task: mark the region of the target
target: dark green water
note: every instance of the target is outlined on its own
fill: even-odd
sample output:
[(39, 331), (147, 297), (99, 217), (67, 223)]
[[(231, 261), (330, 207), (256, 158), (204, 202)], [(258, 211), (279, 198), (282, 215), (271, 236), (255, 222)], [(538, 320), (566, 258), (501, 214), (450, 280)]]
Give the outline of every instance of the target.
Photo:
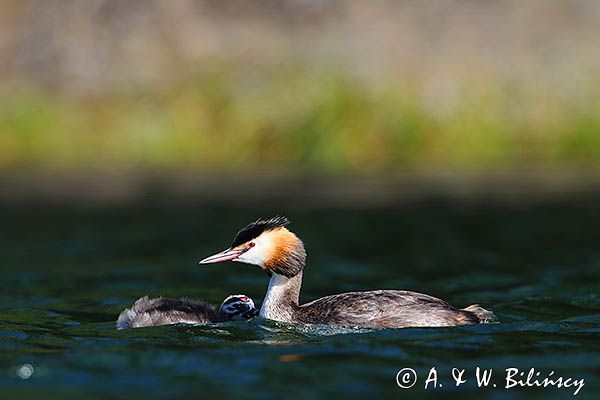
[[(577, 398), (600, 397), (600, 207), (593, 201), (515, 209), (487, 204), (469, 205), (434, 203), (396, 209), (292, 211), (280, 208), (166, 207), (97, 209), (66, 207), (3, 207), (0, 238), (2, 260), (0, 300), (0, 399), (51, 398), (197, 398), (229, 396), (259, 398), (286, 396), (296, 398), (334, 397), (349, 398), (442, 395), (478, 398), (571, 398), (574, 389), (540, 388), (504, 389), (505, 368), (537, 369), (543, 379), (553, 370), (555, 375), (586, 380)], [(121, 331), (114, 330), (114, 322), (119, 312), (142, 295), (199, 297), (218, 304), (228, 293), (246, 293), (261, 303), (268, 279), (258, 268), (236, 263), (200, 267), (196, 261), (227, 246), (236, 230), (255, 218), (285, 212), (294, 222), (291, 228), (304, 239), (309, 255), (302, 298), (306, 301), (322, 295), (351, 290), (390, 288), (417, 290), (441, 297), (460, 307), (476, 302), (495, 311), (503, 323), (442, 329), (407, 329), (337, 334), (333, 331), (295, 328), (259, 320), (215, 326), (177, 326)], [(473, 382), (475, 367), (493, 368), (497, 388), (477, 388)], [(403, 390), (395, 383), (398, 370), (413, 367), (420, 376), (414, 388)], [(435, 365), (442, 388), (424, 390), (426, 373)], [(455, 389), (450, 371), (453, 367), (464, 368), (468, 382)], [(27, 370), (30, 363), (34, 373), (27, 379), (18, 376)]]

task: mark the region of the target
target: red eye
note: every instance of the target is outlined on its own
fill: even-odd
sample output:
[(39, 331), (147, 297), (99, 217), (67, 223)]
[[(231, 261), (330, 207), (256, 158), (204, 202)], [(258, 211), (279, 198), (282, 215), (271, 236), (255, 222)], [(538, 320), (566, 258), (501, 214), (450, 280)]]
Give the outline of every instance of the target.
[(250, 242), (248, 245), (249, 248), (252, 248), (256, 245), (255, 244), (254, 242)]
[(246, 297), (241, 297), (239, 300), (243, 302), (247, 302), (250, 300)]

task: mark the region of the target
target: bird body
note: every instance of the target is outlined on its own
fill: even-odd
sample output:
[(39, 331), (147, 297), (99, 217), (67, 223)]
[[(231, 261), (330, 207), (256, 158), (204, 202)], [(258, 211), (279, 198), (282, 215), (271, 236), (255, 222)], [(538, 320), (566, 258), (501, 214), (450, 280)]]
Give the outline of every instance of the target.
[(117, 325), (118, 329), (134, 328), (165, 325), (181, 323), (192, 324), (213, 323), (234, 320), (245, 320), (256, 316), (258, 312), (251, 298), (244, 295), (233, 295), (225, 299), (219, 308), (200, 300), (187, 299), (151, 298), (147, 296), (138, 299), (131, 308), (126, 309), (118, 316)]
[(270, 276), (269, 285), (260, 312), (261, 317), (283, 322), (335, 325), (347, 327), (377, 328), (432, 327), (464, 325), (496, 321), (496, 317), (493, 313), (477, 305), (472, 305), (463, 309), (459, 309), (442, 300), (426, 294), (402, 290), (379, 290), (359, 292), (350, 292), (323, 297), (300, 306), (299, 300), (306, 254), (302, 241), (285, 227), (290, 223), (286, 218), (276, 217), (266, 220), (257, 220), (239, 231), (229, 249), (204, 259), (200, 263), (204, 264), (231, 260), (260, 266)]

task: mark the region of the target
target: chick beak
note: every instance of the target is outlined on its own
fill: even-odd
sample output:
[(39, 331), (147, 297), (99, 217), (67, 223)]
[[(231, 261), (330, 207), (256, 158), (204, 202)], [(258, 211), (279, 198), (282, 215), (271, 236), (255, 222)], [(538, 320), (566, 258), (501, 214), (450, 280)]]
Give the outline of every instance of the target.
[(241, 250), (229, 248), (229, 249), (225, 250), (221, 252), (205, 258), (198, 263), (201, 264), (206, 264), (222, 262), (227, 261), (234, 260), (242, 254), (245, 250)]

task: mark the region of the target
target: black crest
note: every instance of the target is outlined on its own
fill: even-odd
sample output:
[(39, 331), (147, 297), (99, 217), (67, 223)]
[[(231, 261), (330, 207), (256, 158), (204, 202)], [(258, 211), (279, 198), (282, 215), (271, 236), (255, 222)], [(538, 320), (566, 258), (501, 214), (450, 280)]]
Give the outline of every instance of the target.
[(277, 216), (269, 219), (260, 219), (256, 221), (251, 223), (245, 227), (240, 230), (236, 235), (231, 245), (232, 248), (256, 238), (264, 232), (267, 231), (286, 226), (291, 222), (285, 217)]

